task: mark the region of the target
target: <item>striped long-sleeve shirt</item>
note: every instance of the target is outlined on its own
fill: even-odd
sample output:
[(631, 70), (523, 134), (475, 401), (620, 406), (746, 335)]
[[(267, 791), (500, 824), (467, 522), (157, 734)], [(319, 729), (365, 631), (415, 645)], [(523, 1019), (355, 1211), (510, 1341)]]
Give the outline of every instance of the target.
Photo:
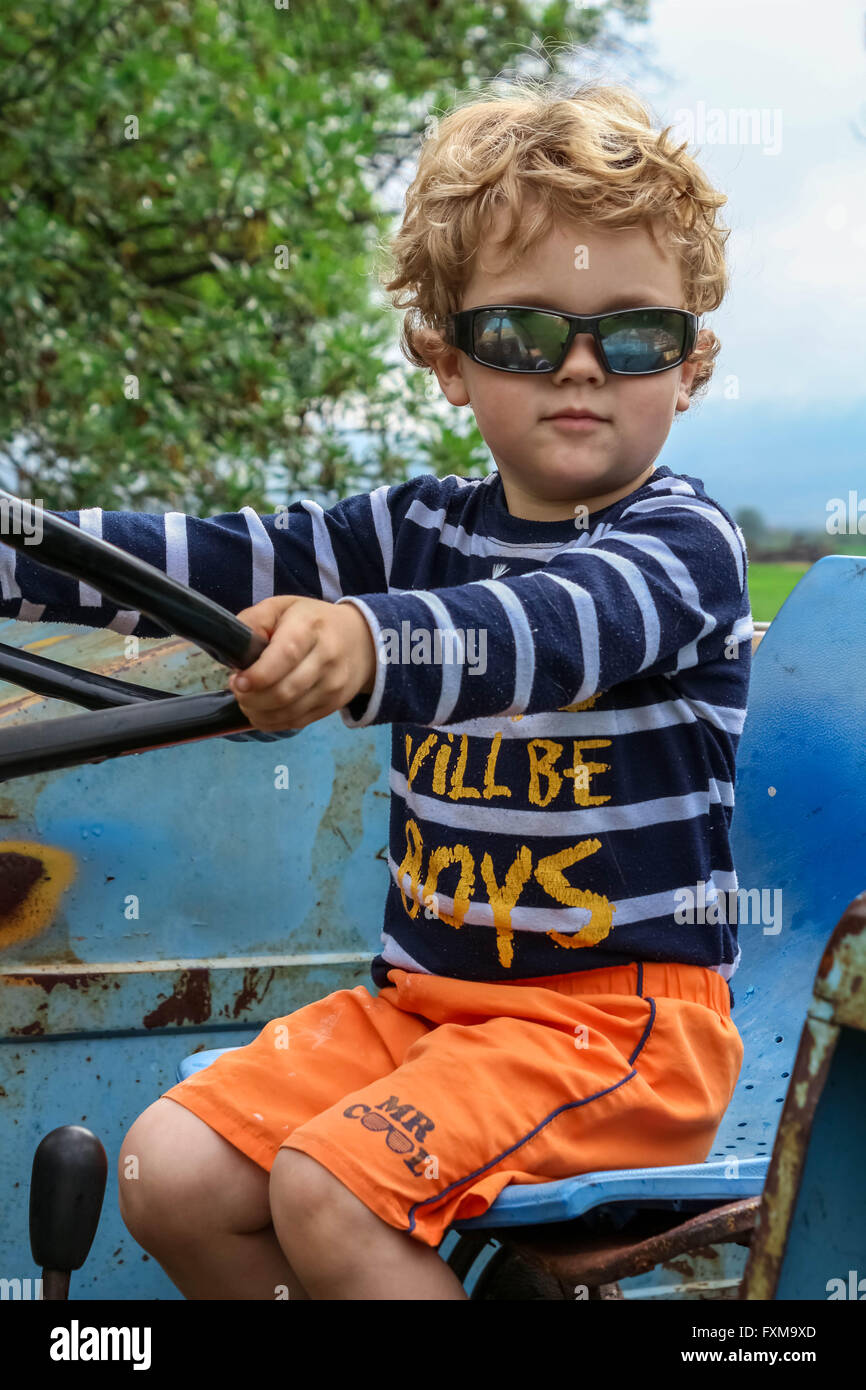
[[(308, 499), (263, 516), (249, 508), (208, 518), (89, 510), (55, 513), (139, 557), (236, 613), (276, 592), (356, 604), (369, 624), (378, 653), (374, 688), (339, 712), (347, 727), (392, 724), (389, 880), (380, 953), (372, 964), (373, 983), (383, 985), (392, 966), (479, 981), (529, 979), (647, 959), (706, 965), (730, 980), (739, 960), (735, 924), (711, 905), (737, 886), (729, 835), (734, 800), (735, 754), (745, 715), (752, 635), (743, 534), (697, 480), (661, 466), (641, 488), (576, 523), (527, 521), (509, 513), (498, 472), (482, 478), (423, 476), (346, 499), (327, 509)], [(147, 637), (165, 630), (138, 613), (121, 611), (90, 587), (55, 573), (25, 553), (0, 545), (1, 616), (103, 627)]]

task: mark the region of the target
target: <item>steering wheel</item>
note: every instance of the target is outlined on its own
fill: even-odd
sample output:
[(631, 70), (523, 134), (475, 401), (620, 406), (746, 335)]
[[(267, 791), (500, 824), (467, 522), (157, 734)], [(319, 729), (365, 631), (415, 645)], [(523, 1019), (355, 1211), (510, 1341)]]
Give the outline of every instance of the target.
[[(0, 676), (34, 692), (79, 704), (93, 712), (0, 729), (0, 781), (217, 736), (229, 736), (235, 741), (268, 741), (296, 735), (299, 729), (273, 733), (253, 730), (230, 690), (178, 696), (168, 692), (91, 673), (0, 643)], [(18, 534), (2, 535), (3, 542), (36, 559), (24, 537), (38, 516), (42, 532), (38, 560), (53, 569), (89, 584), (122, 608), (137, 610), (167, 630), (189, 640), (229, 669), (244, 669), (256, 662), (268, 643), (222, 606), (111, 543), (85, 533), (76, 526), (0, 488), (0, 498), (20, 509), (22, 524)]]

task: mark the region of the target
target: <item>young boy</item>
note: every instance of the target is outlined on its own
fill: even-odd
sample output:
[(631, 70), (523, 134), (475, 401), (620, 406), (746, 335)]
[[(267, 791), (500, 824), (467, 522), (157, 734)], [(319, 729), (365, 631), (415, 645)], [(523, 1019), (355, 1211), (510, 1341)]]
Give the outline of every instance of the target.
[[(306, 500), (273, 517), (243, 511), (207, 519), (87, 511), (63, 514), (218, 600), (270, 639), (266, 652), (232, 687), (249, 721), (262, 730), (298, 728), (337, 710), (348, 727), (392, 723), (390, 882), (375, 986), (338, 991), (266, 1026), (254, 1041), (166, 1092), (133, 1123), (120, 1152), (120, 1197), (125, 1224), (188, 1298), (461, 1299), (465, 1293), (435, 1249), (452, 1222), (483, 1213), (505, 1186), (612, 1168), (697, 1162), (706, 1158), (737, 1081), (743, 1054), (728, 983), (739, 957), (734, 926), (687, 906), (736, 886), (729, 841), (737, 744), (746, 707), (751, 629), (743, 536), (698, 480), (654, 465), (675, 416), (709, 378), (718, 343), (695, 316), (719, 304), (725, 290), (724, 237), (714, 220), (723, 199), (626, 89), (587, 86), (567, 101), (532, 91), (457, 107), (425, 144), (393, 250), (398, 272), (386, 288), (411, 290), (403, 346), (411, 361), (430, 364), (452, 406), (470, 405), (497, 467), (485, 478), (422, 476), (323, 508)], [(11, 551), (4, 551), (4, 614), (162, 636), (163, 630)]]

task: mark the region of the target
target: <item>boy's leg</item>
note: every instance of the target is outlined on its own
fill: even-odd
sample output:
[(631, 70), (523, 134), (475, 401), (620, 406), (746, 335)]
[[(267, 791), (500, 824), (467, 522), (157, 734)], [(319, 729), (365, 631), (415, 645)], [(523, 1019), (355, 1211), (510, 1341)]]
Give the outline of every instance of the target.
[(123, 1142), (117, 1169), (121, 1215), (132, 1236), (158, 1263), (187, 1299), (273, 1300), (278, 1297), (306, 1300), (308, 1295), (284, 1256), (271, 1222), (268, 1173), (185, 1108), (161, 1097), (137, 1118)]
[(130, 1231), (188, 1298), (241, 1299), (307, 1298), (307, 1294), (280, 1247), (273, 1230), (268, 1193), (269, 1171), (282, 1142), (295, 1128), (365, 1082), (386, 1077), (407, 1049), (432, 1026), (421, 1018), (403, 1012), (359, 986), (352, 990), (340, 990), (269, 1023), (249, 1045), (222, 1053), (210, 1066), (168, 1089), (132, 1126), (122, 1145), (119, 1167), (120, 1209)]
[(316, 1160), (300, 1151), (282, 1148), (275, 1159), (270, 1178), (270, 1195), (273, 1226), (283, 1252), (288, 1256), (312, 1299), (345, 1300), (465, 1300), (467, 1296), (459, 1279), (434, 1248), (393, 1227), (378, 1216)]

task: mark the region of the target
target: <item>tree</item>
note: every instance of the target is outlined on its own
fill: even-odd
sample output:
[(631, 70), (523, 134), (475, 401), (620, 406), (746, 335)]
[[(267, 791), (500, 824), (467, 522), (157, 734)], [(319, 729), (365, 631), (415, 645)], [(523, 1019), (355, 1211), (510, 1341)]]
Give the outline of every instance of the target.
[(742, 531), (748, 547), (759, 545), (767, 536), (767, 527), (763, 515), (759, 510), (749, 507), (744, 507), (737, 511), (734, 519)]
[[(532, 71), (562, 70), (539, 49), (536, 26), (548, 42), (608, 45), (612, 13), (645, 21), (646, 0), (618, 0), (587, 10), (563, 2), (474, 4), (464, 0), (257, 0), (169, 0), (144, 6), (119, 0), (22, 0), (5, 14), (0, 51), (0, 437), (4, 485), (51, 507), (175, 508), (207, 515), (249, 504), (264, 511), (296, 491), (337, 496), (406, 477), (414, 464), (437, 471), (484, 467), (485, 451), (473, 420), (461, 435), (423, 391), (424, 379), (396, 351), (398, 320), (375, 283), (372, 254), (395, 212), (384, 201), (417, 150), (428, 112), (447, 108), (453, 93), (496, 76), (510, 62)], [(351, 411), (374, 445), (358, 459), (342, 428)], [(395, 436), (393, 420), (402, 416), (412, 425), (412, 437)]]

